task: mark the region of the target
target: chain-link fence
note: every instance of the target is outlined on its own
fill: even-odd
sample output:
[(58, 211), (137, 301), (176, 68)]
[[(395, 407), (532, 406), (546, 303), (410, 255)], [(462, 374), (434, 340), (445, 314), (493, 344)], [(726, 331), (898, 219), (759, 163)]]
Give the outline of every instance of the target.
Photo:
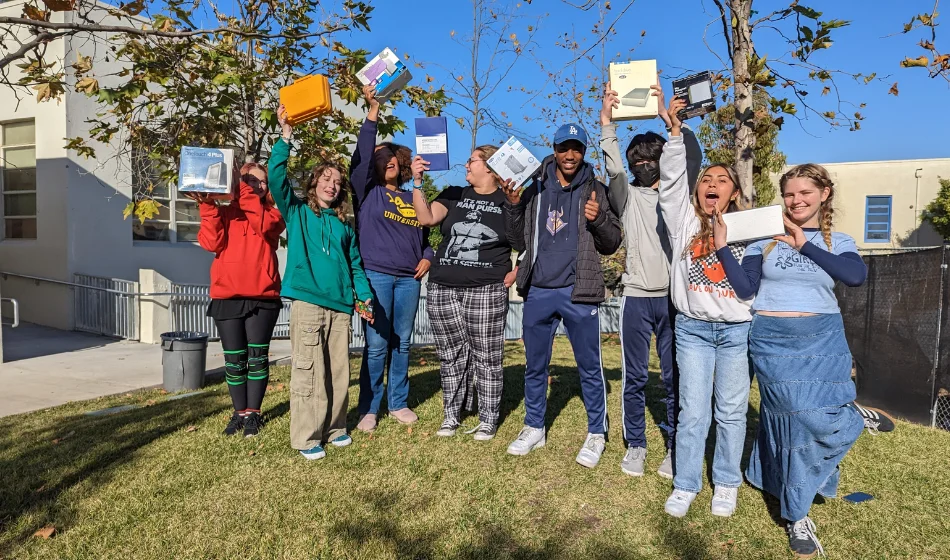
[(950, 246), (863, 256), (868, 265), (868, 279), (863, 286), (856, 288), (838, 286), (837, 293), (856, 370), (858, 401), (912, 421), (950, 430), (950, 376), (947, 371), (950, 360), (950, 321), (947, 266)]

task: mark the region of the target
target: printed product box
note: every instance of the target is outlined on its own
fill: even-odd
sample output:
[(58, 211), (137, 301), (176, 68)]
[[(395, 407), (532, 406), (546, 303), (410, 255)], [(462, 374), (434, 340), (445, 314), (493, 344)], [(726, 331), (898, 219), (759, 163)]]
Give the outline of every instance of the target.
[(511, 179), (516, 187), (523, 185), (540, 169), (541, 161), (528, 151), (518, 139), (513, 136), (487, 161), (488, 166), (493, 170), (504, 180)]
[(443, 117), (415, 118), (416, 140), (416, 153), (429, 162), (429, 171), (447, 171), (450, 167), (447, 143), (447, 119)]
[(657, 117), (658, 113), (658, 102), (657, 97), (652, 95), (651, 86), (657, 84), (657, 68), (655, 60), (647, 60), (618, 63), (609, 63), (609, 74), (612, 89), (618, 92), (620, 107), (613, 108), (611, 120), (616, 121), (650, 119)]
[(712, 84), (713, 77), (711, 72), (705, 71), (673, 81), (673, 96), (685, 98), (688, 104), (680, 113), (680, 119), (684, 120), (714, 112), (716, 108), (716, 102)]
[(385, 99), (401, 89), (411, 80), (411, 74), (405, 65), (392, 50), (387, 47), (357, 73), (357, 77), (363, 85), (371, 85), (375, 87), (376, 95), (379, 99)]
[(727, 242), (729, 243), (758, 240), (785, 234), (785, 229), (783, 219), (783, 207), (779, 205), (771, 205), (764, 207), (741, 211), (722, 214), (723, 220), (727, 226)]
[(178, 188), (179, 192), (194, 192), (216, 194), (230, 194), (232, 190), (234, 153), (233, 149), (192, 147), (182, 147), (180, 162), (179, 181)]

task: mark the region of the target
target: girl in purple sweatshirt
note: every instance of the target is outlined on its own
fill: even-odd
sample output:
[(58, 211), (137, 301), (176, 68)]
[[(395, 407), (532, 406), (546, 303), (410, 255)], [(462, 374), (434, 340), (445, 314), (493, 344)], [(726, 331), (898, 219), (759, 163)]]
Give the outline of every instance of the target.
[(384, 370), (389, 363), (388, 410), (397, 421), (408, 424), (419, 419), (408, 407), (408, 373), (409, 349), (420, 293), (420, 281), (428, 272), (433, 253), (428, 244), (428, 230), (420, 225), (413, 208), (412, 193), (399, 188), (411, 179), (411, 151), (407, 147), (387, 142), (377, 145), (377, 122), (380, 105), (373, 88), (367, 85), (362, 91), (370, 109), (360, 131), (356, 148), (350, 164), (350, 182), (354, 191), (354, 204), (360, 252), (376, 305), (373, 324), (364, 324), (366, 339), (360, 375), (359, 420), (357, 429), (368, 432), (375, 429), (382, 399)]

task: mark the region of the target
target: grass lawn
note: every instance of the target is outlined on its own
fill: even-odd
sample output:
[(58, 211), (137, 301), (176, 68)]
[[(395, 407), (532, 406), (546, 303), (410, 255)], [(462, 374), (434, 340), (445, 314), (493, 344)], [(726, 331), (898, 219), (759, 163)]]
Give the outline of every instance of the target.
[[(522, 426), (523, 347), (508, 345), (502, 424), (494, 441), (479, 444), (466, 435), (447, 440), (432, 436), (442, 420), (438, 362), (431, 350), (413, 352), (410, 402), (421, 422), (409, 428), (385, 417), (373, 436), (354, 433), (354, 446), (328, 449), (326, 459), (309, 463), (289, 447), (289, 369), (276, 367), (264, 408), (269, 421), (258, 439), (228, 438), (219, 435), (230, 415), (226, 386), (217, 383), (195, 397), (173, 401), (157, 390), (89, 401), (4, 419), (0, 430), (0, 558), (243, 558), (631, 558), (790, 558), (784, 530), (773, 521), (774, 506), (748, 485), (740, 490), (738, 511), (731, 520), (709, 515), (710, 489), (704, 489), (686, 519), (670, 519), (662, 509), (672, 484), (653, 474), (662, 458), (662, 435), (656, 424), (663, 416), (655, 370), (648, 394), (649, 473), (638, 480), (620, 473), (620, 354), (616, 338), (606, 338), (603, 354), (610, 391), (611, 438), (600, 467), (588, 471), (573, 461), (586, 433), (586, 419), (569, 345), (563, 338), (556, 342), (548, 414), (548, 446), (525, 457), (508, 456), (504, 450)], [(835, 499), (811, 509), (829, 558), (950, 558), (950, 434), (900, 422), (895, 433), (861, 437), (843, 464), (841, 492), (865, 491), (875, 499), (857, 506)], [(82, 415), (86, 411), (133, 403), (147, 406), (103, 418)], [(352, 365), (350, 426), (356, 423), (358, 358)], [(758, 396), (754, 389), (749, 414), (750, 439), (756, 428)], [(32, 536), (47, 525), (58, 531), (50, 540)]]

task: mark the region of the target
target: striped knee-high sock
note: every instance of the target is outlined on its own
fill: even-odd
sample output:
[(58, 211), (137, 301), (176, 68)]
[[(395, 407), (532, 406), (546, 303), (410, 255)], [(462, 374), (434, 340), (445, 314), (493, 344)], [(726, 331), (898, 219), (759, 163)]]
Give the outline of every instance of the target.
[(244, 412), (248, 407), (248, 352), (246, 349), (238, 350), (224, 351), (225, 367), (225, 378), (235, 411), (240, 412)]
[(249, 344), (248, 355), (248, 380), (247, 393), (248, 409), (251, 411), (260, 412), (267, 385), (269, 380), (269, 344)]

